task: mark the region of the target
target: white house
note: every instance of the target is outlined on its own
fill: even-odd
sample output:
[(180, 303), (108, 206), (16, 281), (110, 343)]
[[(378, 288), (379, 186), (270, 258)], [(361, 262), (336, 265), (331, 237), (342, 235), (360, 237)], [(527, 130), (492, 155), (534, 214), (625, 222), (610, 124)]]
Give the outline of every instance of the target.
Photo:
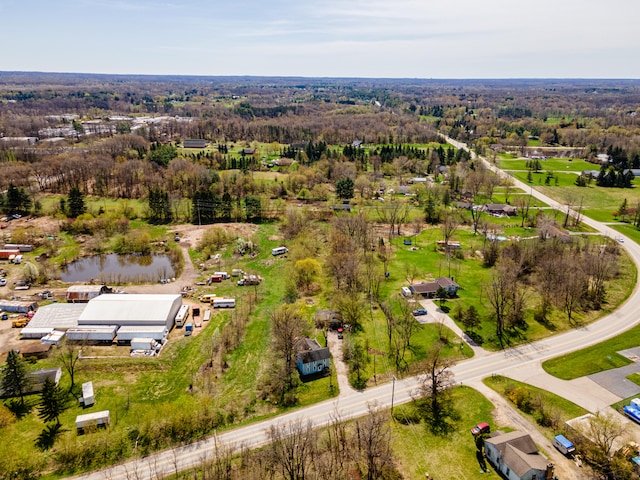
[(508, 480), (543, 480), (554, 476), (547, 477), (547, 470), (553, 469), (553, 465), (547, 463), (547, 459), (539, 453), (533, 440), (527, 433), (515, 431), (510, 433), (496, 435), (484, 440), (485, 455), (492, 465)]

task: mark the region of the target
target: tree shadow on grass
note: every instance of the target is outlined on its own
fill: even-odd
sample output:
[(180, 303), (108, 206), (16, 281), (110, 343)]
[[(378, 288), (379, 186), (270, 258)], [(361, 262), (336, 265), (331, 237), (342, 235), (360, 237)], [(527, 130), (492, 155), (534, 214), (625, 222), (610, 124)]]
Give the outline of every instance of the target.
[(62, 425), (58, 423), (55, 424), (47, 425), (39, 435), (35, 443), (36, 447), (43, 451), (48, 450), (52, 448), (58, 435), (63, 432)]

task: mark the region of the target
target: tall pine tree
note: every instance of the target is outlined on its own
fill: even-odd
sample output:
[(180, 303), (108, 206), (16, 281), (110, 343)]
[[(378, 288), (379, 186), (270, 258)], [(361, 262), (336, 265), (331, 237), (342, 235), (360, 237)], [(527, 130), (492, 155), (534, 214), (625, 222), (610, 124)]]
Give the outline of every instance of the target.
[(20, 397), (21, 404), (24, 408), (24, 396), (29, 392), (31, 384), (31, 379), (25, 362), (15, 350), (10, 350), (7, 357), (6, 363), (2, 371), (2, 389), (5, 395), (9, 397)]

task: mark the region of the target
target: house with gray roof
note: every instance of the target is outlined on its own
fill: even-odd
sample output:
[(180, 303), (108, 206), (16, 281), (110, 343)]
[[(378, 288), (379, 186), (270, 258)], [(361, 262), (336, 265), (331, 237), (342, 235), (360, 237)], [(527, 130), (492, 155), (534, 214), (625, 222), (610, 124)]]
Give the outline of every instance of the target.
[(547, 463), (547, 459), (539, 453), (533, 440), (528, 433), (515, 431), (507, 433), (498, 432), (484, 441), (484, 448), (486, 457), (494, 467), (500, 473), (508, 480), (542, 480), (546, 478), (553, 478), (553, 474), (547, 476), (549, 470), (553, 471), (553, 465)]
[(296, 342), (294, 347), (297, 353), (296, 358), (296, 364), (301, 376), (316, 374), (328, 371), (330, 364), (330, 352), (328, 347), (322, 347), (315, 339), (303, 338)]

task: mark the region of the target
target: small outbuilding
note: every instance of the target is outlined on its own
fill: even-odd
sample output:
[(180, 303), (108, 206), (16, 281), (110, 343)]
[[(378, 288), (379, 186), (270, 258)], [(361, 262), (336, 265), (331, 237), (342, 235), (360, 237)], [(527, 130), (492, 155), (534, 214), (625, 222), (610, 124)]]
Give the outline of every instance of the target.
[(94, 405), (95, 401), (94, 389), (93, 388), (93, 383), (90, 381), (82, 384), (82, 396), (80, 400), (81, 405), (86, 408)]
[(299, 371), (302, 376), (322, 373), (329, 370), (330, 364), (330, 352), (328, 347), (321, 347), (315, 339), (303, 338), (296, 342), (295, 349), (297, 353), (296, 358), (296, 365)]
[(79, 434), (83, 434), (87, 428), (107, 427), (110, 423), (110, 413), (109, 409), (104, 411), (94, 412), (86, 414), (78, 415), (76, 418), (76, 427)]
[(36, 311), (38, 307), (37, 302), (29, 301), (5, 300), (0, 299), (0, 310), (7, 312), (16, 313), (21, 313), (25, 314)]
[(74, 303), (86, 303), (100, 295), (113, 293), (113, 290), (109, 287), (105, 285), (72, 285), (67, 289), (66, 298), (67, 302)]

